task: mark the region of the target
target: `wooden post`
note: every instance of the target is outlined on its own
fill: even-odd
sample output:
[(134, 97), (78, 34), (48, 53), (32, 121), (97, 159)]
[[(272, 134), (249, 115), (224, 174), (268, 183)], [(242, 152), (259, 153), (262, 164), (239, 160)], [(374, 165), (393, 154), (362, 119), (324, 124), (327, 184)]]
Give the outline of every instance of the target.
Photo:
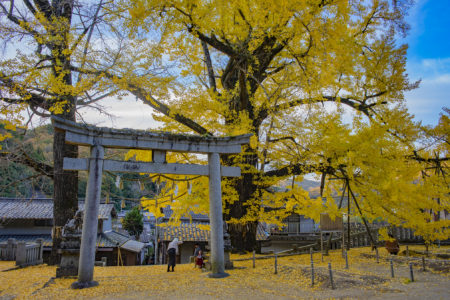
[(345, 260), (346, 264), (345, 269), (349, 269), (348, 258), (348, 253), (349, 252), (345, 251)]
[(311, 260), (311, 286), (314, 286), (314, 263), (312, 259)]
[(378, 248), (375, 248), (376, 254), (376, 262), (379, 263), (379, 257)]
[(323, 235), (321, 230), (320, 235), (321, 248), (322, 258), (323, 256), (323, 250), (324, 252), (323, 245)]
[(410, 276), (411, 282), (414, 282), (414, 278), (413, 269), (412, 263), (409, 263)]
[(409, 257), (409, 248), (410, 247), (406, 246), (406, 256)]
[(425, 273), (426, 270), (425, 257), (422, 256), (422, 271), (424, 271)]
[(101, 190), (102, 174), (103, 168), (104, 148), (100, 145), (94, 145), (91, 149), (91, 153), (89, 165), (89, 175), (86, 194), (86, 200), (84, 206), (84, 214), (80, 252), (78, 276), (78, 281), (72, 284), (72, 288), (85, 288), (99, 285), (97, 281), (93, 281), (93, 276), (95, 260), (96, 244), (97, 240), (98, 218)]
[[(350, 241), (351, 237), (350, 236), (351, 232), (350, 223), (350, 192), (347, 193), (348, 196), (347, 201), (348, 199), (347, 212), (347, 242), (346, 249), (347, 251), (350, 250), (351, 244), (350, 246)], [(350, 187), (348, 181), (347, 182), (347, 187), (348, 191), (350, 191)]]
[(255, 268), (255, 250), (253, 250), (253, 268)]
[(335, 288), (333, 280), (333, 276), (332, 272), (331, 263), (328, 263), (329, 274), (331, 286), (332, 289), (336, 289)]
[(210, 217), (211, 239), (211, 272), (208, 276), (212, 278), (222, 278), (230, 275), (225, 273), (224, 248), (223, 223), (222, 216), (221, 179), (221, 170), (219, 153), (208, 153), (209, 173), (209, 183)]
[(390, 262), (390, 267), (391, 273), (391, 277), (394, 278), (394, 272), (393, 261), (391, 257)]
[(277, 274), (277, 256), (275, 253), (274, 266), (274, 274)]

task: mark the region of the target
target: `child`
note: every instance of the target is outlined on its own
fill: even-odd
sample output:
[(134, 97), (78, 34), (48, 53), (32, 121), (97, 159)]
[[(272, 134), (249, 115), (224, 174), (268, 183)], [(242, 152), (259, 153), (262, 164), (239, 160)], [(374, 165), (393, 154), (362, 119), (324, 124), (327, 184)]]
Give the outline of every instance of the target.
[(200, 250), (199, 249), (198, 254), (195, 258), (195, 265), (198, 266), (200, 267), (198, 268), (203, 268), (204, 264), (204, 258), (202, 254), (202, 250)]

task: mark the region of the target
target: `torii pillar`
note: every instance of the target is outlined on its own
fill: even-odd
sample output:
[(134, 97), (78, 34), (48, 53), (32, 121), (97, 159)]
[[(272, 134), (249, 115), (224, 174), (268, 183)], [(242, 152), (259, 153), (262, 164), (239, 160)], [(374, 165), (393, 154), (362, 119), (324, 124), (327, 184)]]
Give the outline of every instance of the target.
[(209, 175), (209, 189), (210, 211), (210, 227), (211, 233), (210, 237), (211, 241), (210, 245), (211, 247), (211, 273), (208, 277), (217, 278), (221, 278), (229, 275), (225, 272), (223, 226), (222, 213), (221, 184), (220, 157), (218, 153), (208, 153)]

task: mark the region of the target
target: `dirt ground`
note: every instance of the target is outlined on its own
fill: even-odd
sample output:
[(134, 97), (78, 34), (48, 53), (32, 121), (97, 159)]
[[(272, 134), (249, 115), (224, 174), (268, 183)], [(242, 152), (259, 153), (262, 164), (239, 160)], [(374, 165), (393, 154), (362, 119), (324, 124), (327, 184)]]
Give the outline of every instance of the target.
[[(380, 262), (377, 263), (373, 252), (367, 247), (349, 250), (349, 269), (345, 269), (345, 261), (340, 250), (333, 251), (322, 259), (321, 254), (317, 253), (313, 255), (315, 272), (315, 284), (311, 288), (311, 267), (309, 254), (281, 257), (277, 258), (277, 274), (274, 274), (274, 258), (258, 259), (254, 268), (251, 260), (234, 262), (235, 269), (227, 271), (231, 276), (221, 279), (209, 279), (207, 273), (186, 264), (176, 266), (175, 272), (167, 272), (166, 266), (106, 267), (95, 267), (94, 277), (99, 283), (98, 287), (81, 290), (70, 290), (70, 285), (76, 279), (53, 279), (56, 268), (44, 265), (3, 272), (13, 266), (14, 262), (0, 262), (0, 299), (138, 299), (300, 299), (327, 299), (331, 298), (344, 299), (450, 299), (450, 290), (448, 266), (450, 262), (446, 260), (427, 259), (427, 271), (423, 272), (421, 259), (401, 256), (394, 259), (394, 279), (391, 276), (389, 256), (380, 248)], [(335, 289), (331, 288), (328, 266), (329, 261), (332, 267)], [(414, 282), (410, 280), (409, 262), (413, 262)], [(233, 255), (232, 259), (250, 258), (249, 255)], [(447, 252), (449, 248), (441, 248), (434, 251)], [(430, 263), (435, 264), (436, 268), (430, 271)]]

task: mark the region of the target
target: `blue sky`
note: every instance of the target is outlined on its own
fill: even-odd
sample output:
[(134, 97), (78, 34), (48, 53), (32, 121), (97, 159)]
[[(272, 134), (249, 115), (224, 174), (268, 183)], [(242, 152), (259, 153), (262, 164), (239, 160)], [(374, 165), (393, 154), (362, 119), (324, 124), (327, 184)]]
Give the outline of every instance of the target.
[(406, 38), (400, 41), (409, 45), (407, 65), (407, 72), (411, 81), (422, 80), (418, 89), (408, 92), (405, 96), (407, 105), (411, 113), (415, 115), (415, 120), (420, 121), (424, 124), (436, 125), (443, 106), (450, 107), (450, 0), (417, 0), (409, 14), (407, 19), (411, 27), (411, 30)]

